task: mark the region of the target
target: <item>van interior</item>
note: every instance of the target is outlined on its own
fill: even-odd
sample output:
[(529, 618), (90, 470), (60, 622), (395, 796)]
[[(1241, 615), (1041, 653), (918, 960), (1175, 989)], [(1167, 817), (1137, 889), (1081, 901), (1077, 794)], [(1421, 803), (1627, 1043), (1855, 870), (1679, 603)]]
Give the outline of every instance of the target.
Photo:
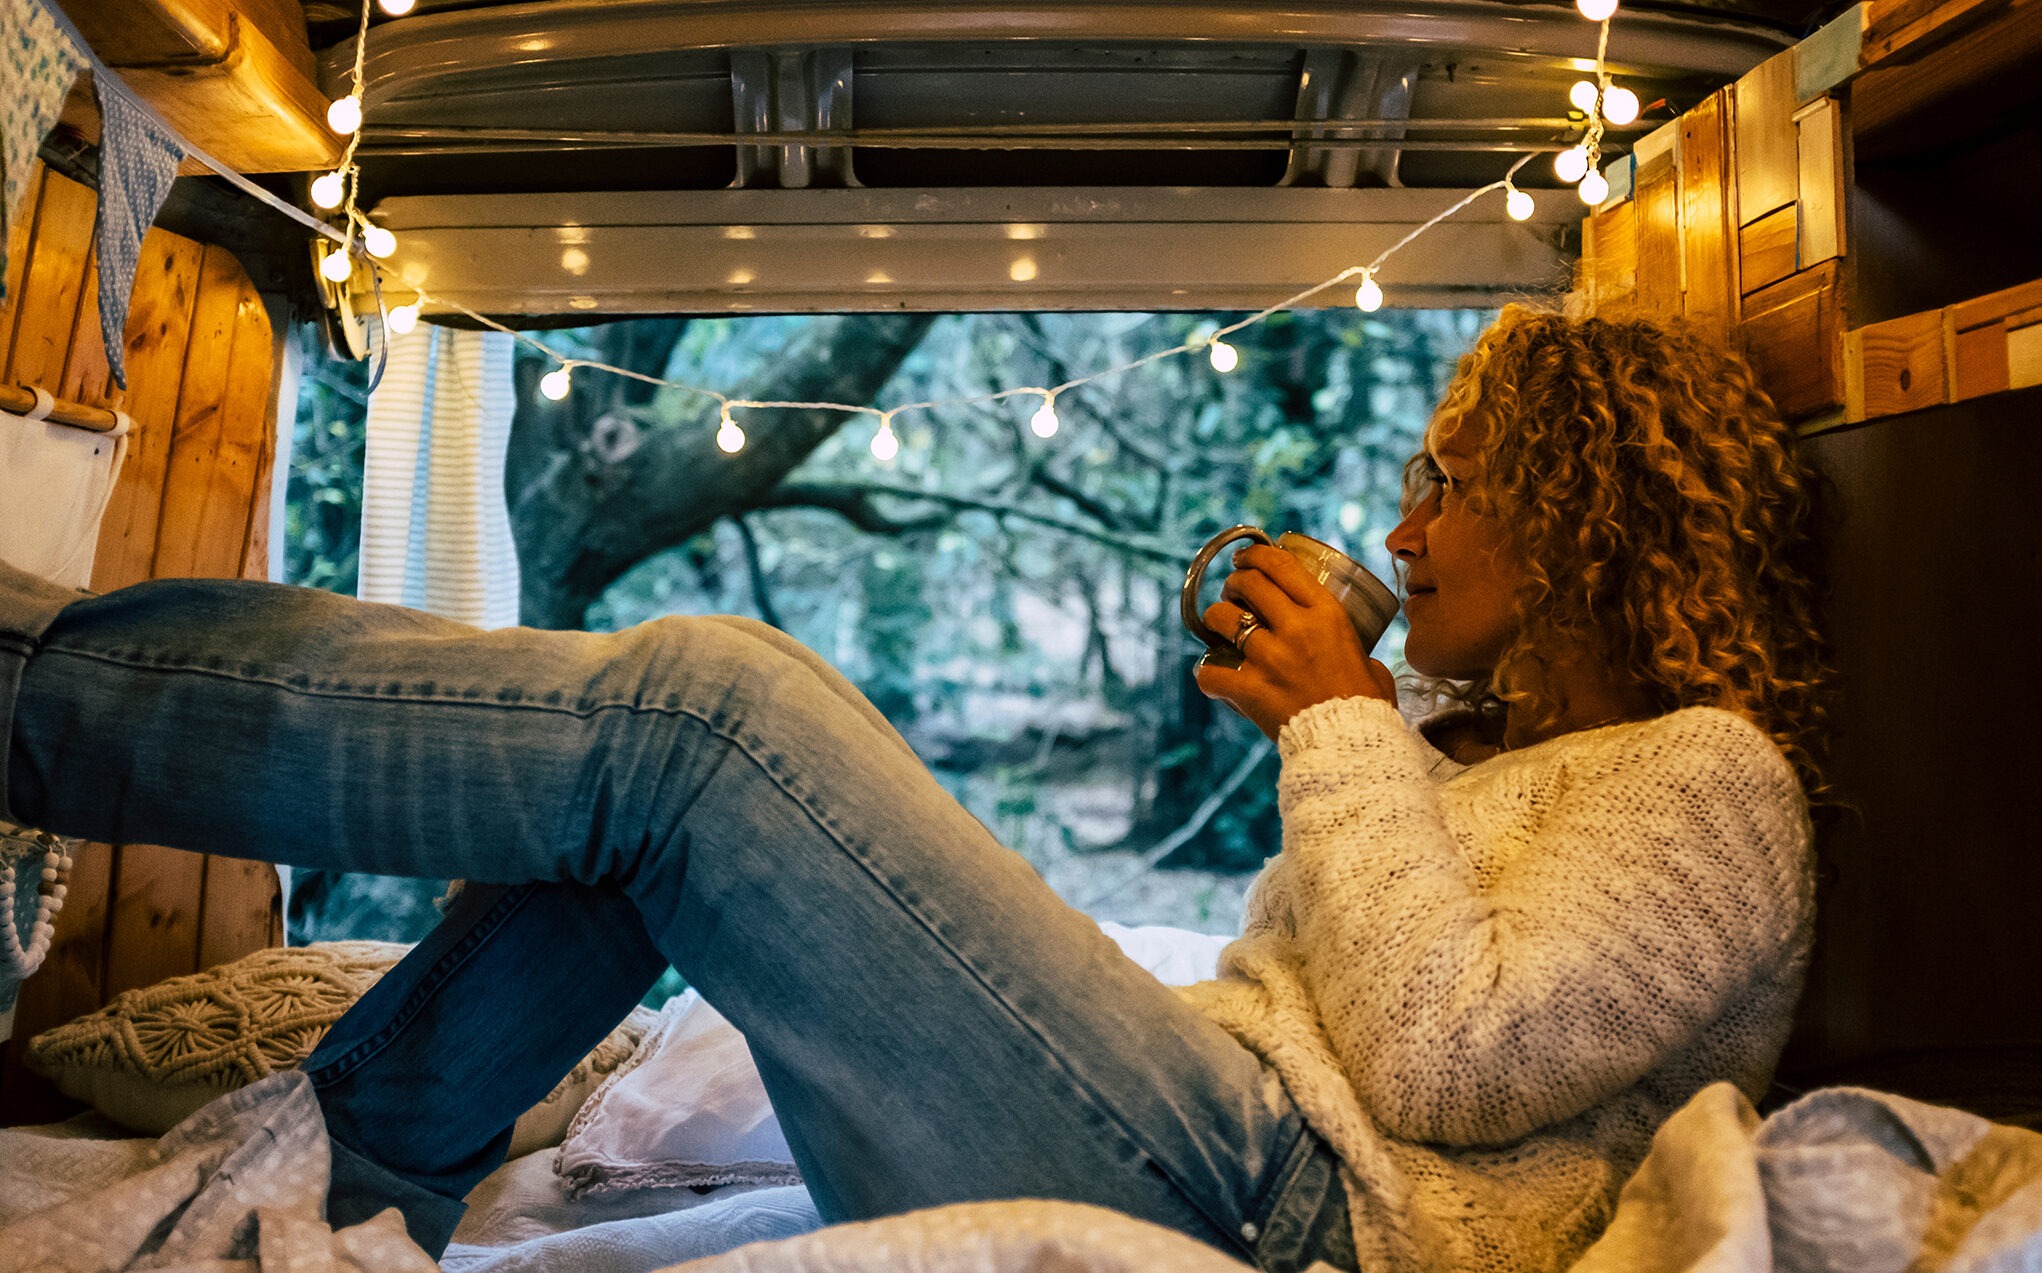
[[(2042, 698), (2029, 641), (2042, 627), (2042, 309), (2042, 5), (2032, 0), (1627, 0), (1610, 25), (1604, 70), (1638, 98), (1636, 119), (1599, 128), (1594, 202), (1553, 169), (1589, 124), (1569, 87), (1597, 70), (1597, 27), (1570, 4), (1451, 0), (1407, 4), (1104, 0), (1000, 6), (800, 0), (421, 0), (403, 17), (334, 0), (60, 0), (94, 56), (189, 147), (140, 253), (115, 376), (102, 335), (95, 219), (104, 183), (101, 110), (87, 75), (72, 89), (6, 222), (6, 299), (0, 310), (0, 412), (34, 412), (101, 435), (124, 430), (127, 457), (98, 531), (92, 588), (177, 576), (269, 577), (279, 498), (276, 459), (295, 393), (294, 335), (310, 326), (338, 357), (378, 359), (391, 308), (415, 304), (424, 323), (528, 332), (666, 315), (1234, 310), (1353, 304), (1354, 284), (1318, 285), (1393, 250), (1378, 279), (1389, 307), (1485, 309), (1524, 297), (1688, 317), (1743, 347), (1836, 492), (1828, 619), (1844, 683), (1832, 764), (1848, 808), (1826, 828), (1818, 952), (1774, 1099), (1837, 1083), (1873, 1087), (2042, 1130), (2042, 811), (2026, 784), (2042, 767)], [(269, 866), (141, 844), (81, 849), (41, 972), (24, 982), (0, 1076), (0, 1126), (54, 1122), (84, 1107), (22, 1064), (28, 1040), (130, 991), (283, 944), (276, 875)], [(354, 206), (398, 241), (391, 257), (323, 278), (332, 245), (274, 203), (321, 216), (312, 183), (352, 160)], [(363, 125), (353, 138), (329, 128), (329, 106), (358, 86)], [(1497, 189), (1433, 224), (1455, 202), (1504, 181), (1529, 198), (1517, 218)]]

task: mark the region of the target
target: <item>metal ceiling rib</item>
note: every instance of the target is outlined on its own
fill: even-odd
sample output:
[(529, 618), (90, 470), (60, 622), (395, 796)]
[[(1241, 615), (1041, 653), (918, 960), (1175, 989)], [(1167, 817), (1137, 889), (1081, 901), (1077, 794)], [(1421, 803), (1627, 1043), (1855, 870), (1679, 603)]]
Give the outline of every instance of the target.
[[(372, 28), (365, 60), (364, 192), (407, 246), (401, 272), (429, 290), (485, 312), (533, 314), (841, 308), (1225, 307), (1269, 304), (1378, 251), (1525, 154), (1561, 149), (1580, 127), (1564, 114), (1567, 85), (1593, 66), (1597, 29), (1567, 6), (1474, 0), (1226, 5), (1170, 0), (980, 6), (924, 0), (866, 3), (728, 0), (560, 0), (428, 11)], [(1526, 226), (1469, 211), (1400, 255), (1404, 304), (1476, 304), (1564, 284), (1580, 204), (1557, 191)], [(1612, 26), (1610, 66), (1648, 102), (1685, 105), (1792, 42), (1774, 28), (1737, 18), (1626, 10)], [(343, 92), (351, 42), (323, 54), (326, 86)], [(1033, 246), (1015, 250), (1011, 225), (1039, 227)], [(1617, 149), (1656, 121), (1608, 136)], [(1527, 170), (1523, 185), (1553, 184), (1550, 175)]]

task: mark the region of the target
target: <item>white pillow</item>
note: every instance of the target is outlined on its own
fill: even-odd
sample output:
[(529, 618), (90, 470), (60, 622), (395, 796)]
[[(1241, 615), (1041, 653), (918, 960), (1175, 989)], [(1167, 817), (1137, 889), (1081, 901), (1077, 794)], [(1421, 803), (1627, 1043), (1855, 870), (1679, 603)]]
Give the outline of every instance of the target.
[(622, 1189), (797, 1183), (801, 1180), (744, 1038), (692, 988), (668, 1003), (631, 1058), (584, 1102), (559, 1150), (555, 1167), (571, 1198)]
[(1168, 986), (1187, 985), (1216, 978), (1220, 951), (1234, 939), (1163, 926), (1128, 927), (1104, 920), (1099, 927), (1122, 947), (1123, 953)]

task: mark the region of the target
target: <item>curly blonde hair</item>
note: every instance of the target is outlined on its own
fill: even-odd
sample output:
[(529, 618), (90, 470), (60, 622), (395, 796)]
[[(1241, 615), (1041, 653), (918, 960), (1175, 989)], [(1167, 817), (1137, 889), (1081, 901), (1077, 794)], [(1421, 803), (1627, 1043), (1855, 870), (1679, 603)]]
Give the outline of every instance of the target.
[(1482, 472), (1471, 498), (1485, 500), (1508, 528), (1527, 568), (1516, 598), (1523, 624), (1490, 678), (1453, 696), (1496, 710), (1521, 701), (1543, 726), (1556, 722), (1566, 704), (1536, 700), (1548, 650), (1588, 648), (1629, 673), (1662, 711), (1705, 704), (1738, 713), (1765, 729), (1793, 763), (1811, 800), (1827, 792), (1823, 769), (1831, 671), (1818, 619), (1822, 591), (1815, 536), (1822, 483), (1797, 455), (1796, 439), (1742, 358), (1690, 323), (1638, 318), (1574, 317), (1512, 304), (1464, 355), (1426, 434), (1426, 448), (1405, 470), (1406, 511), (1429, 494), (1428, 452), (1442, 432), (1469, 430)]

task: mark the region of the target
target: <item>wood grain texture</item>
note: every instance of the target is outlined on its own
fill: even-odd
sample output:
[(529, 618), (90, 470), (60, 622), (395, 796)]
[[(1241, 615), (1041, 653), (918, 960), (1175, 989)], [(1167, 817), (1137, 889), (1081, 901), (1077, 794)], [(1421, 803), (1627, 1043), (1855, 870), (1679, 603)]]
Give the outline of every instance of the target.
[(2034, 67), (2042, 57), (2042, 3), (1992, 3), (1949, 6), (1964, 11), (1959, 19), (1925, 27), (1919, 36), (1907, 35), (1894, 49), (1903, 56), (1888, 56), (1851, 84), (1852, 124), (1860, 160), (1932, 152), (1949, 146), (1952, 135), (1993, 116), (2016, 117), (2032, 99)]
[(1766, 390), (1788, 420), (1801, 420), (1845, 406), (1843, 319), (1836, 261), (1793, 275), (1744, 299), (1738, 338)]
[(19, 206), (11, 210), (8, 228), (5, 299), (0, 301), (0, 373), (11, 367), (14, 336), (20, 310), (19, 300), (29, 258), (32, 254), (33, 234), (39, 208), (44, 172), (42, 165), (38, 162), (31, 167), (31, 176), (23, 191)]
[(1681, 142), (1677, 156), (1680, 167), (1679, 247), (1682, 254), (1683, 311), (1687, 316), (1720, 331), (1726, 331), (1736, 312), (1733, 302), (1738, 294), (1736, 245), (1732, 215), (1733, 202), (1725, 120), (1728, 91), (1719, 91), (1681, 117)]
[(276, 867), (266, 863), (216, 856), (204, 858), (203, 916), (196, 967), (202, 970), (223, 964), (273, 944), (272, 935), (281, 922), (281, 900)]
[(131, 387), (126, 406), (135, 423), (128, 457), (103, 522), (93, 576), (93, 587), (102, 592), (151, 578), (172, 438), (199, 283), (203, 248), (196, 242), (158, 230), (144, 239), (126, 331), (125, 361)]
[(1737, 222), (1745, 227), (1794, 202), (1797, 196), (1797, 138), (1793, 118), (1795, 107), (1794, 58), (1791, 49), (1767, 60), (1735, 83), (1733, 94)]
[(1739, 228), (1740, 273), (1742, 290), (1747, 294), (1767, 288), (1796, 271), (1798, 218), (1795, 205), (1788, 204), (1750, 224)]
[(1676, 176), (1671, 153), (1640, 166), (1636, 197), (1636, 284), (1634, 295), (1638, 308), (1651, 315), (1674, 316), (1681, 314), (1679, 214), (1676, 196)]
[(1960, 331), (2013, 317), (2025, 311), (2042, 306), (2042, 278), (1957, 303), (1951, 307), (1953, 326)]
[(1622, 307), (1634, 301), (1638, 280), (1637, 206), (1635, 200), (1625, 200), (1596, 211), (1585, 224), (1584, 247), (1579, 286), (1586, 291), (1593, 305), (1599, 308)]
[(206, 860), (202, 855), (149, 845), (124, 845), (113, 884), (104, 992), (107, 997), (170, 977), (197, 971)]
[(1953, 329), (1950, 401), (1955, 402), (2012, 388), (2006, 325), (2001, 321), (1965, 330)]
[(37, 227), (18, 294), (19, 311), (6, 374), (10, 380), (58, 392), (77, 323), (77, 310), (84, 285), (97, 201), (95, 192), (56, 173), (45, 173), (36, 219)]
[(50, 387), (55, 396), (74, 402), (94, 406), (119, 406), (126, 395), (115, 387), (101, 323), (96, 243), (89, 249), (83, 272), (74, 328), (59, 384)]
[(199, 284), (173, 426), (151, 577), (189, 577), (202, 574), (203, 536), (208, 525), (207, 503), (215, 489), (214, 472), (221, 450), (235, 334), (243, 298), (234, 284), (227, 254), (209, 247), (201, 259)]
[(1824, 97), (1807, 104), (1796, 113), (1798, 171), (1797, 184), (1797, 268), (1804, 268), (1845, 254), (1845, 208), (1848, 197), (1843, 185), (1842, 110), (1834, 99)]
[(1853, 419), (1872, 419), (1942, 404), (1949, 399), (1946, 372), (1945, 311), (1936, 310), (1897, 318), (1850, 332), (1846, 346), (1848, 407)]

